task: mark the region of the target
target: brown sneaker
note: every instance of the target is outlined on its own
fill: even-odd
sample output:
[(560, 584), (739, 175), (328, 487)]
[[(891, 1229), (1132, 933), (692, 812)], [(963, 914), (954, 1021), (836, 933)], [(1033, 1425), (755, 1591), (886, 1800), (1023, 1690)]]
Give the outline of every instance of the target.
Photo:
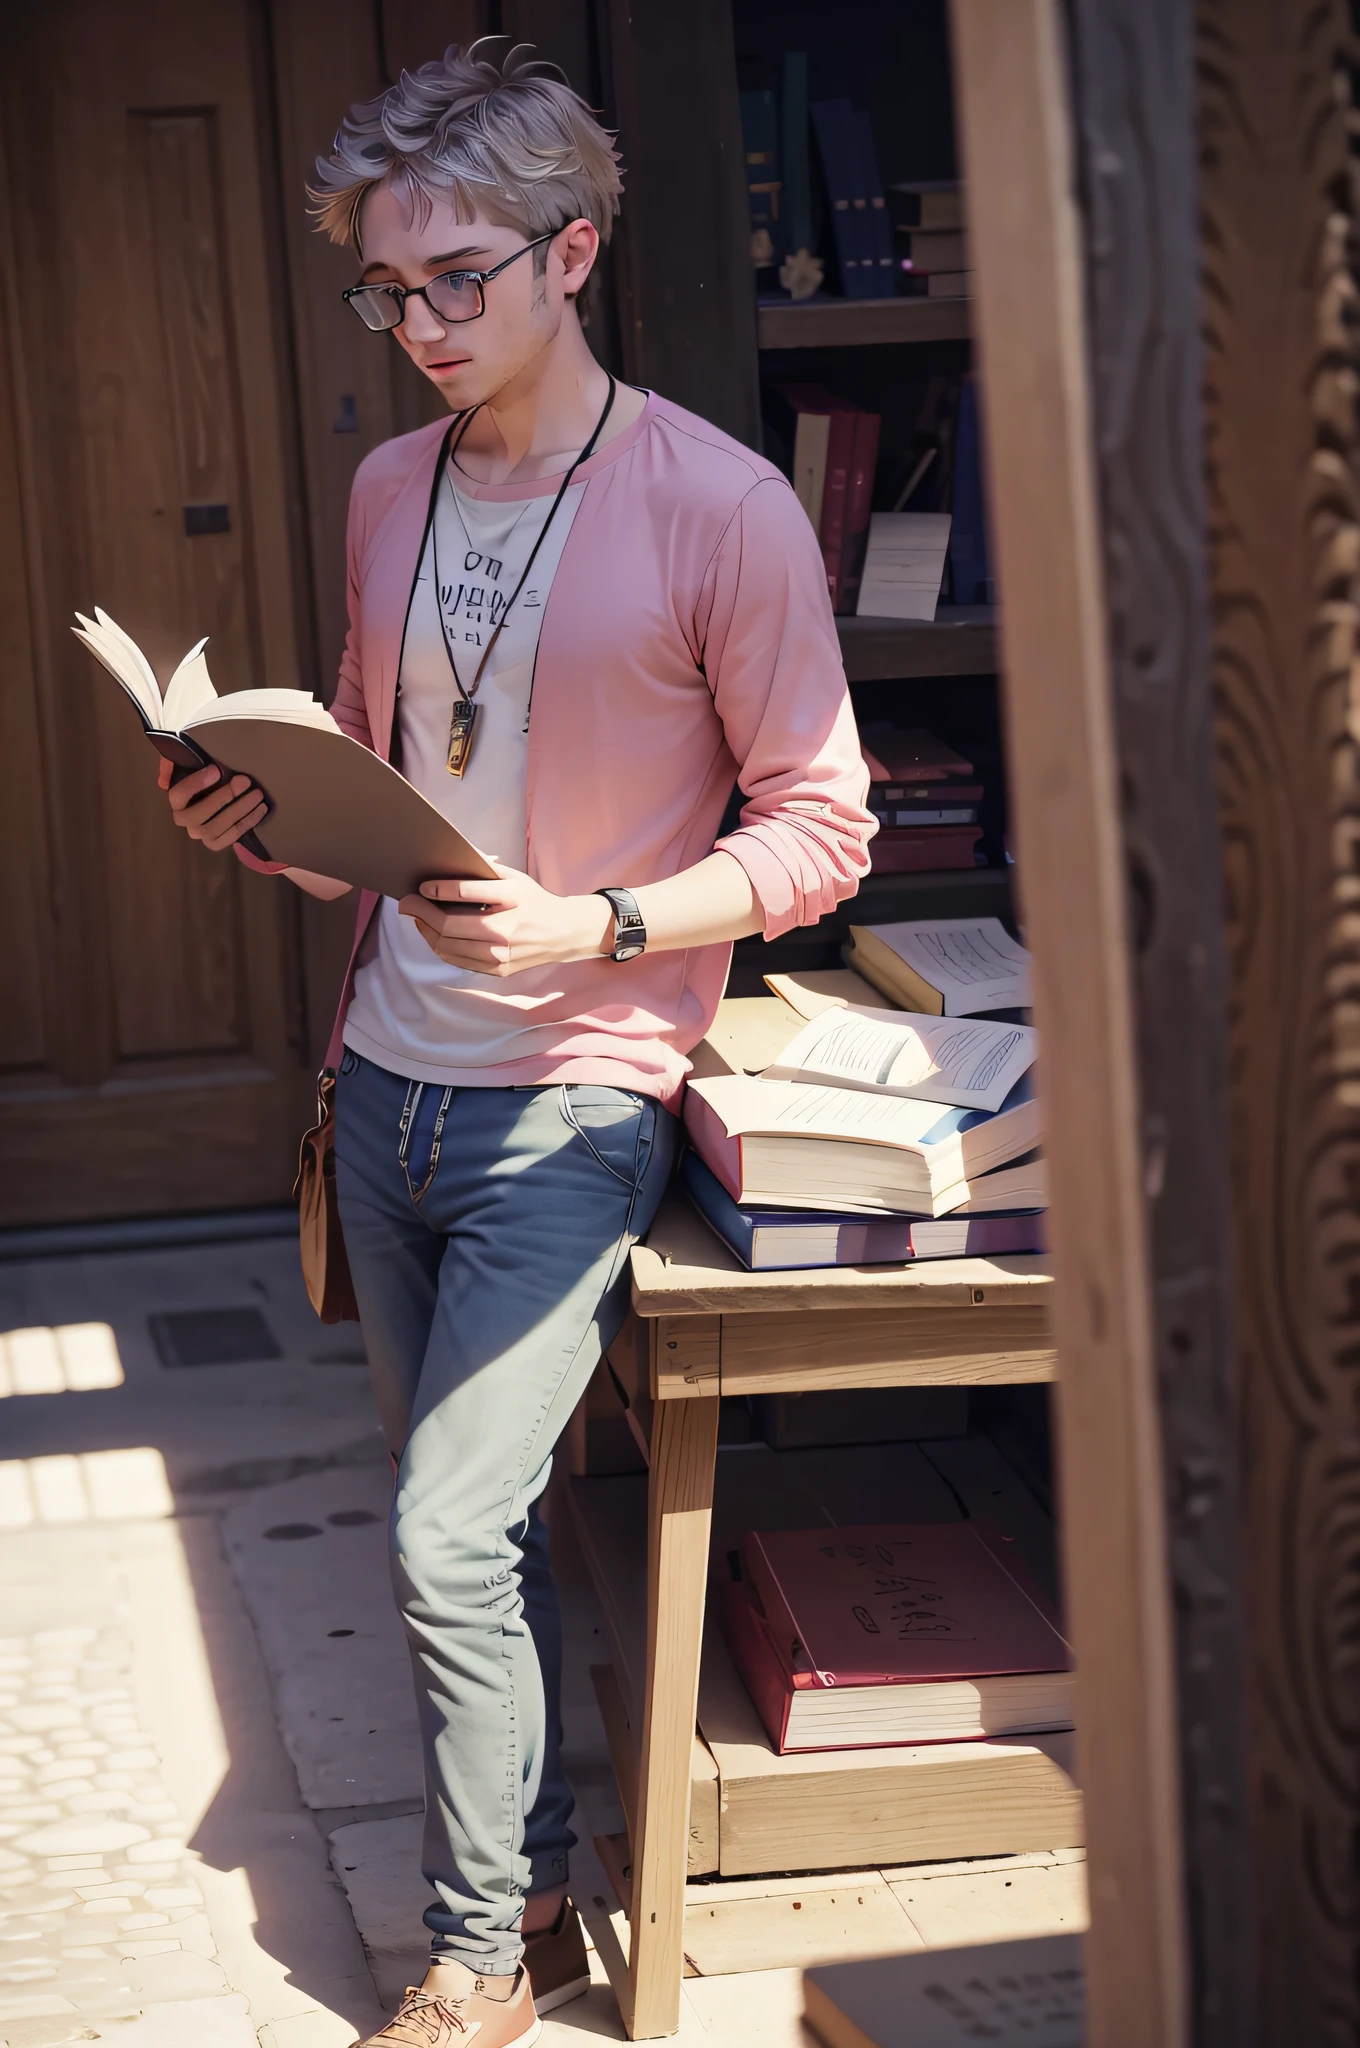
[(564, 1900), (552, 1926), (526, 1936), (523, 1961), (531, 1986), (535, 2008), (540, 2015), (545, 2015), (586, 1992), (590, 1986), (589, 1958), (579, 1919), (570, 1897)]
[(528, 1973), (521, 1967), (511, 1998), (501, 2002), (478, 1994), (479, 1978), (467, 1996), (454, 1998), (414, 1987), (408, 1988), (402, 2007), (391, 2021), (363, 2043), (355, 2042), (352, 2048), (529, 2048), (540, 2036), (542, 2024), (536, 2013)]

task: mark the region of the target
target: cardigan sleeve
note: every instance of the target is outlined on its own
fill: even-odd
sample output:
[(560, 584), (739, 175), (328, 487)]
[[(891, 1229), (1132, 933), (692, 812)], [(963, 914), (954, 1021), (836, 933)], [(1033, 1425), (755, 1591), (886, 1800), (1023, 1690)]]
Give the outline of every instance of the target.
[(855, 892), (869, 868), (868, 844), (878, 825), (865, 805), (870, 778), (861, 754), (817, 540), (801, 506), (783, 479), (766, 477), (749, 490), (726, 528), (707, 571), (696, 619), (704, 667), (744, 796), (739, 827), (717, 843), (744, 866), (764, 915), (765, 939), (818, 920)]

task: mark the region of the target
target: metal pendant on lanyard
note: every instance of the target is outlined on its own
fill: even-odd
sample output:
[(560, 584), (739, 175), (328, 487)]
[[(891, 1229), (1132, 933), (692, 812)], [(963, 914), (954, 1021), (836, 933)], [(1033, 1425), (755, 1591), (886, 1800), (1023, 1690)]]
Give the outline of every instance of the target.
[[(444, 613), (438, 568), (437, 525), (432, 513), (430, 529), (436, 602), (440, 626), (457, 693), (452, 710), (446, 770), (461, 779), (470, 759), (478, 708), (475, 697), (486, 666), (530, 573), (538, 553), (578, 469), (593, 453), (613, 406), (617, 386), (610, 375), (608, 395), (593, 432), (566, 473), (519, 578), (480, 657), (471, 685), (466, 690), (460, 680)], [(448, 450), (447, 460), (450, 468), (476, 407), (463, 420)], [(436, 492), (444, 470), (442, 462), (436, 480)]]

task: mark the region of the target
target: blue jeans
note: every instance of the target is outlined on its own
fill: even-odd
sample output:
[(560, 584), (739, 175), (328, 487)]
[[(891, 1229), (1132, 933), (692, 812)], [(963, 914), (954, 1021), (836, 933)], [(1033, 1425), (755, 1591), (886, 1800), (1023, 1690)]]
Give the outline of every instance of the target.
[(679, 1150), (677, 1121), (651, 1099), (611, 1086), (447, 1088), (407, 1081), (347, 1050), (335, 1094), (337, 1185), (344, 1233), (382, 1425), (398, 1468), (390, 1532), (393, 1579), (412, 1654), (425, 1761), (426, 1805), (423, 1869), (437, 1896), (425, 1915), (436, 1953), (455, 1956), (487, 1976), (513, 1973), (522, 1950), (520, 1927), (526, 1891), (566, 1881), (573, 1799), (559, 1760), (561, 1625), (537, 1503), (550, 1477), (551, 1452), (626, 1310), (630, 1244), (650, 1226)]

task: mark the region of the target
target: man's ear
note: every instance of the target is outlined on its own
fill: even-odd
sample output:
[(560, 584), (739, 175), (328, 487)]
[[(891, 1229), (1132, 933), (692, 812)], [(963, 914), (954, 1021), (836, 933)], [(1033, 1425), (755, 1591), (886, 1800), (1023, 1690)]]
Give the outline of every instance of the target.
[(560, 254), (563, 265), (563, 289), (566, 296), (575, 298), (584, 288), (598, 254), (600, 239), (598, 231), (590, 221), (580, 218), (570, 223), (553, 246)]

